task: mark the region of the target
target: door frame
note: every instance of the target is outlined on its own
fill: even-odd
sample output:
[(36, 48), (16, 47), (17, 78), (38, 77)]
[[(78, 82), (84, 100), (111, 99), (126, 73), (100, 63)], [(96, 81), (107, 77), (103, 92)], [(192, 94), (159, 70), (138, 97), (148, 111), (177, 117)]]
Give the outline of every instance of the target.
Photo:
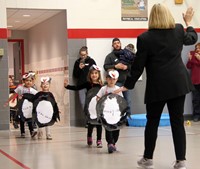
[(20, 55), (21, 59), (22, 73), (21, 71), (22, 75), (25, 73), (24, 64), (24, 39), (8, 39), (8, 42), (18, 42), (20, 45), (20, 52), (21, 50)]

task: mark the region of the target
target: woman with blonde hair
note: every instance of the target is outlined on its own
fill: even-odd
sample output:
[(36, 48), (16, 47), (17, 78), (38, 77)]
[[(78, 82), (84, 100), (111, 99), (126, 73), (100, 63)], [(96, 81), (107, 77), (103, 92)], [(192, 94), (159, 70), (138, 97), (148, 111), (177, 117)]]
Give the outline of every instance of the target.
[(175, 21), (171, 13), (167, 7), (165, 5), (161, 4), (157, 4), (153, 6), (150, 14), (148, 26), (149, 26), (149, 29), (170, 29), (175, 28)]
[(149, 30), (137, 37), (137, 50), (136, 57), (131, 69), (130, 76), (128, 76), (123, 87), (114, 92), (126, 91), (125, 90), (134, 88), (136, 82), (143, 72), (144, 68), (146, 68), (146, 74), (147, 78), (146, 83), (145, 101), (147, 113), (147, 121), (145, 129), (145, 148), (143, 156), (138, 162), (139, 166), (145, 169), (153, 168), (153, 155), (156, 144), (157, 134), (160, 118), (165, 104), (167, 105), (169, 113), (172, 132), (174, 146), (176, 158), (176, 162), (173, 169), (186, 169), (185, 161), (186, 149), (186, 136), (184, 126), (184, 107), (185, 95), (190, 92), (193, 88), (190, 77), (181, 57), (181, 52), (184, 45), (191, 45), (196, 43), (197, 39), (197, 34), (194, 29), (190, 24), (194, 13), (193, 8), (189, 7), (183, 17), (183, 19), (187, 27), (186, 32), (181, 24), (175, 24), (174, 19), (169, 10), (164, 4), (155, 4), (150, 12), (149, 25)]

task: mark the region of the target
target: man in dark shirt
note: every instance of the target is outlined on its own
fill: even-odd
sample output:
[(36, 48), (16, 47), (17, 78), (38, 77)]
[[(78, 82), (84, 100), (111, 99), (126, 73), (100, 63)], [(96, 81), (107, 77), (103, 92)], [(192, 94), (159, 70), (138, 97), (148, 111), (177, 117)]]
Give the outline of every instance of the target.
[[(117, 82), (116, 85), (120, 87), (123, 86), (124, 83), (129, 72), (131, 68), (131, 64), (129, 63), (127, 63), (125, 64), (120, 61), (120, 56), (121, 52), (119, 51), (123, 50), (121, 48), (121, 43), (119, 39), (118, 38), (114, 38), (112, 41), (112, 43), (113, 51), (106, 56), (104, 63), (104, 67), (105, 71), (107, 71), (111, 69), (114, 69), (118, 71), (119, 73), (119, 77)], [(127, 113), (131, 114), (131, 92), (132, 91), (128, 90), (124, 92), (123, 91), (123, 95), (127, 102), (129, 108)]]

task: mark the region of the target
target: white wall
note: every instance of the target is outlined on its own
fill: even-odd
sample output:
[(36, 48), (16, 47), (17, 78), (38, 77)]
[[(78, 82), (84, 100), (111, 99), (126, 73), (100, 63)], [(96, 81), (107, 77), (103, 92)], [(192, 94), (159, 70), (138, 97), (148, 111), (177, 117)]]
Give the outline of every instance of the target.
[(7, 22), (6, 9), (6, 5), (5, 1), (0, 1), (0, 9), (1, 13), (0, 18), (0, 28), (7, 28)]
[[(68, 24), (68, 28), (147, 28), (147, 22), (143, 21), (121, 21), (121, 0), (81, 0), (77, 1), (65, 0), (42, 0), (44, 1), (38, 0), (6, 0), (0, 1), (0, 5), (1, 13), (0, 20), (4, 22), (6, 21), (5, 18), (5, 10), (4, 5), (8, 8), (20, 8), (53, 9), (67, 9), (68, 17), (67, 16)], [(154, 3), (164, 3), (168, 5), (173, 14), (175, 18), (176, 22), (180, 22), (183, 23), (182, 17), (182, 13), (190, 6), (194, 6), (195, 14), (193, 23), (195, 27), (199, 27), (200, 23), (200, 12), (199, 8), (200, 4), (200, 1), (194, 0), (184, 0), (183, 5), (175, 5), (174, 0), (148, 0), (148, 5), (149, 11)], [(3, 23), (4, 27), (7, 24)]]
[(29, 67), (37, 68), (42, 69), (46, 69), (50, 67), (52, 68), (65, 66), (64, 65), (63, 57), (67, 56), (67, 48), (66, 27), (67, 29), (66, 21), (66, 12), (62, 12), (32, 28), (28, 31), (29, 41)]
[[(101, 67), (102, 69), (102, 76), (104, 73), (103, 66), (105, 58), (113, 49), (112, 46), (112, 38), (105, 38), (97, 39), (93, 38), (95, 39), (87, 39), (86, 42), (88, 48), (89, 56), (91, 56), (96, 61), (97, 65)], [(136, 45), (136, 38), (120, 38), (121, 43), (123, 48), (130, 43), (132, 43), (135, 47)]]
[[(67, 66), (66, 60), (67, 56), (67, 49), (66, 26), (67, 28), (66, 21), (66, 12), (64, 11), (60, 13), (28, 30), (29, 44), (29, 57), (27, 65), (26, 63), (27, 70), (38, 71), (37, 79), (36, 80), (36, 85), (40, 91), (40, 77), (45, 76), (51, 76), (52, 80), (50, 91), (54, 94), (60, 110), (62, 112), (60, 125), (69, 125), (69, 118), (68, 103), (63, 100), (68, 97), (68, 93), (63, 86), (63, 83), (65, 71), (61, 70), (56, 71), (52, 69), (58, 68), (62, 68)], [(41, 72), (45, 70), (47, 72)]]

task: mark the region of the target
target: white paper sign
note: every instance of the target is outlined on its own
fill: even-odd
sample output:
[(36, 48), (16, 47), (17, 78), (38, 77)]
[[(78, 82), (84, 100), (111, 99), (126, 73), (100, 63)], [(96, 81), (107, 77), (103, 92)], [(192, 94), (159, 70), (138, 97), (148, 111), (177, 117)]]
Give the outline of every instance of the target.
[(92, 98), (89, 104), (88, 110), (90, 115), (91, 120), (92, 119), (96, 119), (97, 117), (96, 107), (97, 101), (96, 96)]
[(40, 101), (37, 106), (36, 108), (37, 116), (38, 121), (42, 124), (45, 124), (50, 122), (53, 116), (54, 110), (53, 112), (53, 107), (51, 103), (51, 102), (43, 100), (44, 101)]
[(121, 117), (121, 113), (119, 109), (119, 104), (118, 106), (117, 99), (115, 98), (107, 98), (104, 103), (104, 108), (103, 113), (104, 117), (108, 124), (115, 124), (119, 122)]
[(32, 102), (30, 102), (26, 99), (25, 98), (22, 106), (22, 109), (23, 115), (26, 119), (31, 118), (32, 118), (32, 114), (33, 106)]

